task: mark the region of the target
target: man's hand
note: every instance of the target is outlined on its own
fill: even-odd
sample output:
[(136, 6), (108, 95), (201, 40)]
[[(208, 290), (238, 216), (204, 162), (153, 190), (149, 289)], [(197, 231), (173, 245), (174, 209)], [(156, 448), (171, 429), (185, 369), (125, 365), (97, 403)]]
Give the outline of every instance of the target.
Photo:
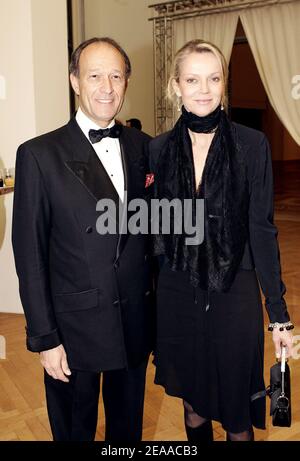
[(41, 363), (47, 372), (52, 378), (60, 380), (64, 382), (70, 382), (66, 375), (72, 375), (68, 365), (67, 358), (64, 348), (62, 344), (60, 345), (52, 349), (40, 352), (40, 359)]

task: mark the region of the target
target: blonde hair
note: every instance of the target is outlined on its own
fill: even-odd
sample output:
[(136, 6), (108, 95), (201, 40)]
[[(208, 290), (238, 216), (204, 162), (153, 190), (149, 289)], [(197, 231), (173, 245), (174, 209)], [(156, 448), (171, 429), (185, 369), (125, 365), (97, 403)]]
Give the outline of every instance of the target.
[(178, 103), (178, 98), (174, 90), (172, 82), (174, 81), (179, 82), (180, 72), (180, 67), (185, 58), (190, 54), (194, 52), (201, 53), (212, 53), (217, 59), (221, 66), (222, 72), (223, 88), (224, 86), (223, 94), (221, 98), (221, 103), (224, 107), (225, 110), (227, 110), (228, 102), (227, 94), (228, 72), (228, 66), (225, 58), (223, 54), (218, 47), (210, 42), (199, 39), (195, 39), (188, 42), (181, 48), (176, 52), (171, 68), (171, 71), (167, 87), (167, 96), (174, 104)]

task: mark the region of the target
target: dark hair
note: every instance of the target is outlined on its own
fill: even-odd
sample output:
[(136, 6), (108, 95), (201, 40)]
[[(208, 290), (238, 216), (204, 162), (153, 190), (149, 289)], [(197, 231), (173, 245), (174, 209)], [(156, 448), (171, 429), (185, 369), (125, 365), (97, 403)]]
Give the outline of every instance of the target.
[(130, 122), (130, 127), (133, 127), (139, 130), (143, 129), (142, 128), (142, 125), (140, 120), (136, 118), (133, 118), (126, 120), (126, 123)]
[(81, 54), (84, 49), (90, 45), (94, 43), (105, 43), (115, 48), (122, 56), (124, 60), (125, 66), (125, 75), (126, 81), (130, 77), (131, 73), (131, 64), (128, 56), (122, 47), (113, 39), (109, 37), (94, 37), (83, 42), (72, 52), (69, 68), (69, 72), (79, 78), (79, 62)]

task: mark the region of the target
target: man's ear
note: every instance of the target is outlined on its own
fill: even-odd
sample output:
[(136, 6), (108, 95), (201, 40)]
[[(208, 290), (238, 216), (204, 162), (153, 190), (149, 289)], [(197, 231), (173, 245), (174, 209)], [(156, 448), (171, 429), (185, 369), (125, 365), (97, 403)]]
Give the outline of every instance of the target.
[(71, 73), (70, 75), (70, 79), (71, 85), (76, 95), (79, 96), (80, 92), (79, 87), (79, 81), (78, 77)]

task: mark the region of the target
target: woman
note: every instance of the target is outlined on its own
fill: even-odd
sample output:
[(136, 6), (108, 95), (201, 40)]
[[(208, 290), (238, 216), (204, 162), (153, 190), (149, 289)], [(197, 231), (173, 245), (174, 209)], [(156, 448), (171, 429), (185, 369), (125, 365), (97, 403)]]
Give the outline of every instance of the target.
[(280, 344), (286, 345), (287, 355), (291, 354), (292, 343), (291, 324), (284, 299), (285, 287), (282, 282), (276, 232), (272, 217), (272, 201), (273, 197), (271, 157), (268, 142), (261, 132), (230, 122), (226, 114), (226, 88), (228, 71), (224, 57), (218, 48), (211, 43), (193, 40), (184, 45), (176, 54), (168, 87), (169, 96), (177, 101), (178, 107), (182, 106), (182, 114), (172, 130), (154, 139), (150, 145), (151, 161), (155, 179), (154, 194), (157, 199), (194, 199), (204, 199), (204, 242), (199, 245), (186, 244), (186, 234), (165, 234), (161, 231), (155, 238), (155, 250), (162, 262), (158, 282), (158, 337), (155, 357), (156, 371), (155, 382), (164, 386), (167, 393), (183, 399), (186, 431), (189, 442), (213, 440), (212, 420), (220, 421), (227, 434), (227, 440), (253, 440), (253, 426), (265, 429), (265, 396), (252, 401), (250, 397), (264, 390), (263, 369), (264, 336), (263, 319), (258, 279), (266, 299), (266, 308), (270, 319), (276, 355), (280, 357)]

